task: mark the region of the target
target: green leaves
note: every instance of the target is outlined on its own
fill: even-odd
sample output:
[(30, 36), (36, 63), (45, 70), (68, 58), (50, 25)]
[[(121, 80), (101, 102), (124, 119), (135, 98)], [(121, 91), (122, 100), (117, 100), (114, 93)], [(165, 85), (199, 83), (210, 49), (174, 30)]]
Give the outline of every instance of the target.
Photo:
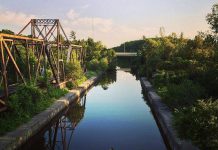
[(65, 64), (65, 74), (68, 79), (73, 79), (74, 81), (81, 78), (83, 75), (83, 71), (79, 62), (77, 61), (73, 61), (75, 62), (70, 62)]
[(192, 82), (194, 81), (189, 80), (185, 80), (178, 84), (168, 84), (167, 86), (167, 90), (166, 94), (164, 98), (164, 102), (165, 102), (172, 108), (182, 108), (186, 106), (190, 106), (194, 104), (197, 100), (199, 98), (200, 98), (206, 94), (203, 93), (205, 93), (204, 89), (198, 84)]
[(48, 89), (47, 90), (43, 89), (39, 89), (39, 88), (35, 86), (30, 84), (31, 85), (20, 85), (17, 89), (16, 93), (10, 96), (9, 104), (10, 110), (5, 112), (0, 113), (0, 135), (1, 135), (7, 132), (15, 129), (15, 128), (31, 119), (34, 115), (42, 111), (51, 105), (54, 101), (56, 99), (62, 96), (68, 92), (65, 90), (52, 87), (48, 87)]
[(214, 4), (212, 8), (212, 12), (207, 15), (206, 20), (207, 20), (209, 25), (211, 25), (211, 29), (216, 33), (218, 33), (218, 4)]
[(180, 137), (184, 139), (190, 139), (192, 140), (194, 144), (198, 145), (200, 149), (205, 149), (209, 150), (218, 149), (218, 100), (206, 99), (203, 100), (199, 100), (194, 106), (190, 107), (185, 107), (182, 109), (175, 111), (173, 117), (174, 121), (174, 125)]

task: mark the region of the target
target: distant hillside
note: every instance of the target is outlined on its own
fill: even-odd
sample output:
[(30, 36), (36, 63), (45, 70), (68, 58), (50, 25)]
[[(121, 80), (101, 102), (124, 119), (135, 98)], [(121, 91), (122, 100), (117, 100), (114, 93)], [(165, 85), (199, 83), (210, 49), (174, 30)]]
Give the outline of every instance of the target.
[[(125, 51), (128, 52), (136, 52), (141, 49), (142, 49), (144, 42), (145, 44), (144, 40), (135, 40), (133, 41), (125, 42)], [(117, 52), (123, 52), (124, 50), (124, 43), (119, 46), (112, 48)]]

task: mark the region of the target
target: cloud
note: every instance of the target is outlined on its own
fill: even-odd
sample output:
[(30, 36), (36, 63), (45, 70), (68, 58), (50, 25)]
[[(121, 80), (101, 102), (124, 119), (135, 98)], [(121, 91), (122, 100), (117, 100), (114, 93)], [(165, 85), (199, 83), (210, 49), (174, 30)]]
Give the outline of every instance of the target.
[(66, 14), (66, 19), (63, 20), (63, 25), (67, 33), (70, 33), (71, 30), (75, 31), (76, 33), (77, 38), (84, 38), (91, 37), (95, 39), (95, 40), (99, 40), (103, 42), (106, 46), (110, 47), (118, 45), (124, 41), (133, 40), (137, 39), (142, 38), (143, 35), (152, 34), (154, 35), (157, 30), (158, 32), (158, 28), (145, 28), (134, 26), (136, 27), (131, 27), (127, 25), (124, 25), (117, 23), (111, 19), (98, 17), (84, 17), (79, 14), (75, 10), (71, 9)]
[(98, 17), (82, 17), (76, 12), (72, 9), (71, 10), (67, 12), (66, 17), (67, 15), (67, 19), (64, 20), (65, 25), (74, 27), (75, 28), (79, 30), (91, 30), (96, 28), (98, 31), (103, 32), (108, 32), (111, 28), (112, 24), (113, 24), (111, 19), (106, 19)]
[(81, 9), (86, 9), (90, 7), (90, 5), (88, 4), (84, 4), (86, 5), (81, 6)]
[(0, 23), (5, 24), (10, 24), (10, 25), (12, 24), (16, 26), (22, 26), (26, 24), (31, 20), (29, 19), (36, 18), (36, 16), (32, 14), (26, 14), (22, 12), (17, 12), (6, 10), (6, 11), (2, 9), (0, 9)]
[[(125, 41), (136, 40), (134, 39), (139, 39), (144, 35), (154, 35), (158, 32), (158, 28), (151, 28), (135, 26), (131, 26), (127, 24), (122, 24), (118, 23), (111, 19), (110, 18), (94, 17), (81, 16), (81, 14), (77, 12), (73, 9), (71, 9), (65, 14), (65, 18), (62, 20), (61, 18), (61, 23), (68, 36), (71, 30), (75, 31), (76, 33), (77, 38), (80, 39), (91, 37), (95, 39), (96, 40), (102, 41), (107, 47), (111, 47), (116, 46)], [(13, 30), (16, 33), (21, 30), (21, 28), (25, 26), (32, 18), (42, 18), (38, 16), (33, 14), (27, 14), (23, 12), (18, 12), (14, 11), (4, 10), (0, 8), (0, 28), (5, 28)], [(24, 32), (26, 33), (24, 34), (30, 34), (28, 33)]]
[(79, 14), (72, 9), (71, 10), (67, 12), (67, 17), (70, 19), (74, 20), (78, 18), (79, 16)]

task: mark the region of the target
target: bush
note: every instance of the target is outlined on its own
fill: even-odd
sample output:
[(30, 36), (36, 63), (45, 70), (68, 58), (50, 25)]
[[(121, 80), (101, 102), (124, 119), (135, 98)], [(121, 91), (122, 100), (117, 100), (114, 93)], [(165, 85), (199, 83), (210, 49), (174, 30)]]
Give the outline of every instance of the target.
[(18, 87), (16, 93), (10, 97), (9, 103), (9, 107), (14, 111), (19, 113), (19, 111), (30, 112), (30, 111), (34, 111), (36, 109), (35, 105), (39, 102), (43, 100), (43, 95), (41, 91), (36, 87), (32, 85), (22, 85)]
[(99, 68), (100, 66), (101, 71), (106, 71), (108, 68), (108, 62), (107, 58), (104, 58), (100, 59), (99, 64)]
[(87, 71), (85, 75), (87, 78), (90, 78), (94, 76), (97, 76), (97, 73), (93, 71)]
[(44, 91), (33, 85), (20, 85), (17, 89), (16, 93), (10, 96), (9, 99), (9, 104), (10, 110), (0, 113), (0, 135), (2, 135), (7, 132), (14, 130), (15, 128), (31, 119), (35, 114), (40, 112), (42, 111), (51, 105), (54, 101), (56, 97), (56, 99), (62, 96), (68, 92), (65, 90), (52, 87), (48, 87), (48, 89)]
[(49, 84), (48, 78), (43, 76), (39, 76), (37, 80), (38, 80), (38, 83), (41, 88), (44, 88), (48, 86)]
[(70, 90), (78, 86), (74, 83), (75, 82), (69, 81), (67, 82), (66, 83), (66, 87)]
[(55, 98), (56, 99), (62, 96), (67, 93), (67, 90), (66, 89), (62, 89), (56, 88), (52, 86), (49, 86), (47, 90), (47, 94), (49, 99)]
[(182, 84), (168, 84), (167, 87), (167, 91), (165, 97), (164, 95), (164, 100), (168, 106), (172, 108), (172, 109), (177, 108), (181, 108), (185, 106), (189, 106), (193, 104), (198, 99), (205, 95), (203, 94), (205, 93), (203, 87), (202, 87), (198, 84), (193, 83), (191, 80), (185, 80), (180, 83)]
[(80, 79), (83, 75), (83, 71), (79, 62), (75, 61), (77, 62), (72, 62), (66, 63), (65, 68), (66, 78), (75, 80)]
[(96, 59), (92, 59), (91, 61), (87, 63), (87, 66), (88, 70), (93, 70), (94, 71), (99, 70), (99, 61)]
[(184, 108), (175, 112), (173, 116), (174, 125), (178, 132), (179, 136), (183, 139), (191, 139), (193, 143), (197, 145), (200, 149), (210, 150), (214, 149), (218, 149), (218, 99), (213, 102), (209, 99), (210, 100), (203, 100), (197, 101), (197, 103), (192, 107)]

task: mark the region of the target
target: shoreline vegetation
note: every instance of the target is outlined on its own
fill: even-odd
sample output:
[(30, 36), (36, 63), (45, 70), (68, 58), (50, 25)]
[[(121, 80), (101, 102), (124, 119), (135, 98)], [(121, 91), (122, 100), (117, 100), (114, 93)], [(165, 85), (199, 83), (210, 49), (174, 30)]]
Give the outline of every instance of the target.
[[(85, 62), (86, 70), (82, 67), (80, 62), (75, 59), (71, 62), (67, 62), (64, 59), (65, 66), (66, 84), (66, 88), (61, 89), (53, 86), (49, 81), (51, 77), (51, 70), (46, 70), (46, 75), (40, 77), (37, 84), (31, 81), (30, 81), (25, 85), (20, 85), (16, 88), (16, 92), (9, 97), (8, 105), (8, 109), (0, 114), (0, 134), (1, 136), (5, 134), (10, 131), (15, 130), (19, 126), (29, 121), (30, 119), (50, 106), (59, 98), (65, 95), (70, 90), (76, 88), (81, 84), (91, 77), (96, 76), (101, 72), (105, 72), (110, 70), (114, 70), (116, 65), (115, 56), (115, 51), (111, 49), (107, 49), (101, 42), (95, 42), (93, 39), (89, 38), (86, 40), (77, 40), (74, 38), (72, 42), (74, 44), (78, 44), (82, 45), (84, 49), (86, 49), (87, 54), (86, 55)], [(2, 30), (1, 32), (5, 33), (14, 34), (11, 30)], [(30, 59), (32, 59), (34, 64), (35, 59), (31, 57)], [(73, 54), (74, 58), (77, 56)]]
[[(161, 97), (164, 103), (170, 108), (173, 113), (173, 125), (181, 139), (191, 140), (199, 149), (218, 149), (218, 72), (218, 20), (217, 16), (218, 4), (215, 4), (212, 8), (212, 12), (207, 15), (206, 19), (211, 28), (211, 30), (207, 32), (201, 32), (192, 39), (185, 38), (183, 34), (177, 35), (175, 32), (170, 35), (165, 35), (164, 28), (160, 28), (160, 37), (148, 38), (144, 37), (140, 40), (125, 42), (126, 53), (133, 50), (138, 53), (138, 57), (133, 60), (131, 66), (133, 72), (141, 77), (146, 76)], [(123, 48), (123, 44), (119, 47), (114, 47), (115, 51), (119, 51)]]

